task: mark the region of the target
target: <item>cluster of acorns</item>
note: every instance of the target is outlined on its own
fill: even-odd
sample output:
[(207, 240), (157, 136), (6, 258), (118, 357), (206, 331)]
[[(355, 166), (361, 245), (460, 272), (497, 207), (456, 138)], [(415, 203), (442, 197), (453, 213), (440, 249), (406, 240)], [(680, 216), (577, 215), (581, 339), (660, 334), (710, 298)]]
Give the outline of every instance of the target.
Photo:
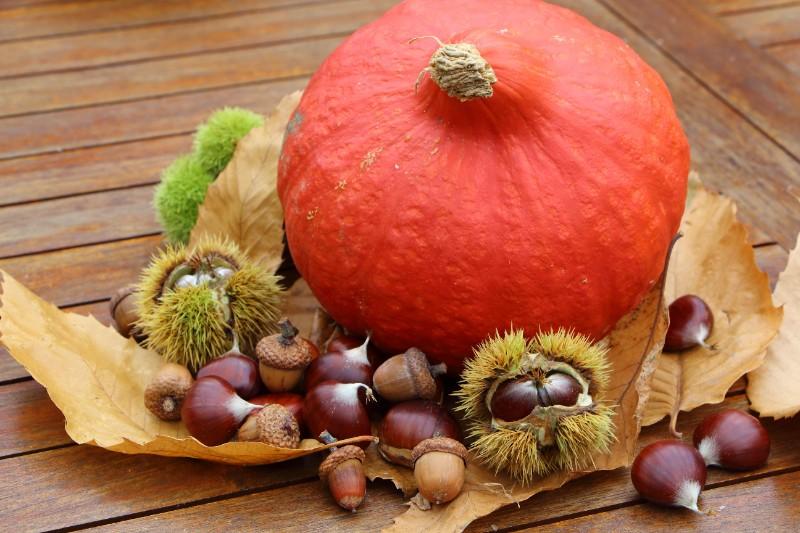
[[(279, 321), (280, 332), (263, 338), (256, 345), (254, 358), (242, 353), (235, 342), (232, 349), (199, 369), (194, 377), (187, 367), (167, 362), (145, 389), (145, 405), (155, 416), (168, 421), (182, 420), (191, 435), (206, 446), (216, 446), (231, 441), (257, 441), (284, 448), (297, 448), (303, 435), (331, 444), (344, 439), (372, 434), (372, 421), (380, 417), (378, 450), (383, 457), (397, 464), (413, 468), (421, 496), (433, 503), (446, 503), (457, 496), (463, 484), (467, 450), (459, 440), (461, 436), (458, 424), (441, 404), (443, 389), (439, 375), (446, 371), (443, 365), (431, 366), (422, 352), (414, 348), (389, 358), (378, 366), (380, 356), (367, 346), (369, 341), (341, 335), (331, 340), (322, 356), (314, 344), (300, 336), (288, 319)], [(341, 507), (353, 511), (362, 504), (366, 493), (366, 481), (362, 464), (366, 456), (362, 446), (347, 445), (334, 448), (318, 469), (321, 479), (327, 483), (335, 500)]]

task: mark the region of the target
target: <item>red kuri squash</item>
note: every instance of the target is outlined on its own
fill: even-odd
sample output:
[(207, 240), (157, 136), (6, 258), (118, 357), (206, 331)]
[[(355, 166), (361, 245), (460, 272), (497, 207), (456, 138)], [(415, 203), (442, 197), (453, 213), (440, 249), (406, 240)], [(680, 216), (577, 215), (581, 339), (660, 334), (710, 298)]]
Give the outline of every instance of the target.
[(371, 331), (375, 344), (392, 354), (413, 346), (456, 367), (478, 341), (513, 324), (532, 332), (553, 327), (573, 328), (594, 338), (603, 337), (623, 315), (635, 307), (661, 273), (669, 243), (676, 232), (684, 207), (690, 151), (666, 86), (656, 72), (623, 42), (571, 11), (535, 0), (406, 0), (341, 44), (316, 72), (288, 126), (279, 168), (278, 192), (284, 208), (287, 237), (296, 265), (321, 303), (337, 321), (355, 332)]

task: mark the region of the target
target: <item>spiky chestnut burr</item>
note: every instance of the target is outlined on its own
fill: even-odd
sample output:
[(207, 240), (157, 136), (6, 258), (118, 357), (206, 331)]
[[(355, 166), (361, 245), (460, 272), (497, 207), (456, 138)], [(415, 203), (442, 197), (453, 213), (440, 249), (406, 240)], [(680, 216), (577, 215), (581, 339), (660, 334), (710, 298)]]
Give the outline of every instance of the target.
[(185, 398), (194, 381), (191, 374), (186, 367), (171, 363), (166, 363), (156, 374), (146, 388), (144, 395), (145, 406), (155, 415), (159, 418), (166, 421), (176, 421), (181, 419), (181, 409)]
[(463, 413), (472, 442), (471, 448), (476, 458), (495, 470), (504, 472), (523, 483), (559, 470), (577, 470), (589, 464), (595, 454), (607, 453), (614, 438), (613, 411), (604, 401), (610, 368), (605, 350), (582, 336), (563, 330), (542, 332), (527, 341), (522, 331), (513, 331), (490, 338), (477, 347), (473, 358), (467, 360), (456, 395), (459, 399), (457, 409)]
[(185, 365), (194, 371), (227, 351), (232, 341), (232, 332), (236, 331), (243, 353), (253, 353), (258, 339), (275, 330), (282, 298), (278, 278), (247, 259), (232, 242), (210, 238), (193, 247), (171, 246), (156, 254), (149, 266), (143, 271), (138, 286), (140, 320), (136, 323), (147, 337), (147, 346), (158, 352), (168, 361)]
[(446, 372), (446, 364), (431, 365), (423, 352), (415, 348), (410, 348), (405, 353), (394, 356), (388, 359), (377, 368), (373, 376), (373, 385), (376, 392), (389, 402), (399, 402), (416, 399), (434, 400), (442, 390), (436, 378)]
[(300, 433), (299, 426), (295, 417), (286, 407), (278, 404), (269, 404), (249, 415), (237, 433), (237, 441), (256, 441), (284, 448), (298, 448), (300, 441)]
[(287, 392), (297, 387), (303, 378), (304, 371), (318, 355), (318, 351), (315, 345), (299, 336), (299, 332), (287, 318), (279, 321), (280, 333), (269, 336), (260, 340), (256, 347), (256, 352), (259, 362), (259, 370), (262, 381), (269, 391), (274, 393)]

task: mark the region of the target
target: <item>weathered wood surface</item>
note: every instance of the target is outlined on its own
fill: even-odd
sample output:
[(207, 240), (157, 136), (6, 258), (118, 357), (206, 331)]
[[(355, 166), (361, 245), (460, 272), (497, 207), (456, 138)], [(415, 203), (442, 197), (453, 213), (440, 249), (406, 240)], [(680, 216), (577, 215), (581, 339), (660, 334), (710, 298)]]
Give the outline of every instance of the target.
[[(346, 35), (390, 6), (393, 0), (246, 0), (234, 3), (203, 0), (151, 2), (87, 0), (81, 1), (5, 0), (0, 7), (0, 267), (64, 310), (93, 315), (108, 324), (108, 297), (133, 279), (162, 241), (150, 205), (153, 187), (163, 166), (190, 147), (192, 129), (215, 108), (236, 104), (267, 113), (283, 94), (302, 87), (319, 62)], [(693, 164), (708, 185), (734, 198), (750, 231), (759, 264), (775, 282), (800, 227), (800, 211), (787, 189), (800, 187), (800, 81), (800, 45), (797, 41), (799, 2), (779, 0), (556, 0), (623, 38), (665, 77), (692, 145)], [(185, 460), (116, 454), (88, 446), (76, 446), (67, 438), (63, 417), (40, 386), (0, 346), (0, 502), (0, 530), (43, 530), (63, 527), (129, 531), (174, 530), (375, 531), (405, 509), (401, 496), (387, 483), (372, 483), (364, 509), (355, 515), (339, 512), (315, 477), (319, 457), (259, 468), (237, 468)], [(537, 529), (592, 531), (692, 528), (700, 530), (790, 530), (797, 522), (800, 421), (767, 422), (774, 449), (767, 467), (747, 474), (711, 470), (702, 501), (710, 516), (662, 509), (641, 502), (630, 484), (627, 470), (594, 474), (517, 506), (509, 506), (471, 525), (469, 531)], [(716, 406), (706, 406), (681, 416), (679, 428), (687, 432)], [(746, 408), (743, 380), (733, 386), (724, 404)], [(664, 422), (644, 430), (640, 446), (668, 435)]]

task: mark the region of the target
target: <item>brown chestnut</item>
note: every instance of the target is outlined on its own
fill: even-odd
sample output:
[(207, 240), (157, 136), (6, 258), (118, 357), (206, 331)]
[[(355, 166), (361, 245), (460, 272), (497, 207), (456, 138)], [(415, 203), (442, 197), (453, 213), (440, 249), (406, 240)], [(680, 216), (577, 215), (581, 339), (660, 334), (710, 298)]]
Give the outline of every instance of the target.
[(708, 349), (715, 349), (715, 346), (710, 346), (705, 342), (713, 328), (714, 321), (712, 311), (703, 299), (695, 295), (689, 294), (678, 298), (669, 305), (669, 316), (670, 322), (664, 344), (664, 351), (675, 352), (686, 350), (697, 346), (701, 346)]
[(450, 502), (458, 496), (464, 484), (467, 455), (467, 451), (463, 444), (455, 440), (444, 437), (435, 437), (421, 442), (413, 448), (411, 458), (414, 470), (414, 475), (420, 495), (430, 502), (436, 504), (440, 504)]
[(707, 465), (714, 465), (733, 470), (749, 470), (756, 469), (766, 464), (770, 449), (770, 438), (762, 423), (755, 417), (738, 409), (726, 409), (706, 417), (696, 428), (693, 435), (693, 442)]
[(241, 399), (230, 384), (217, 376), (207, 376), (197, 380), (188, 392), (184, 400), (181, 412), (181, 418), (189, 431), (190, 435), (206, 446), (214, 446), (222, 444), (230, 440), (248, 415), (262, 407)]
[[(329, 381), (320, 384), (308, 392), (304, 402), (303, 411), (307, 426), (313, 435), (318, 435), (327, 430), (337, 441), (358, 436), (371, 435), (371, 426), (366, 405), (374, 397), (370, 388), (362, 383), (338, 383)], [(370, 443), (364, 443), (365, 447)]]
[(538, 379), (532, 376), (525, 376), (502, 382), (495, 391), (490, 402), (490, 410), (494, 418), (505, 421), (515, 421), (529, 416), (536, 406), (546, 407), (555, 405), (572, 406), (576, 405), (579, 396), (583, 391), (581, 384), (573, 376), (560, 372), (551, 372), (542, 379)]
[(291, 414), (295, 417), (301, 430), (305, 429), (305, 425), (303, 413), (303, 407), (304, 399), (302, 395), (291, 393), (273, 393), (269, 394), (261, 395), (249, 399), (250, 403), (258, 405), (278, 404), (283, 406), (289, 410)]
[(654, 503), (671, 506), (681, 506), (698, 512), (697, 499), (706, 481), (706, 466), (700, 453), (693, 447), (678, 440), (662, 440), (648, 445), (640, 451), (631, 468), (631, 478), (634, 486), (641, 496)]
[(251, 358), (246, 356), (234, 348), (219, 358), (213, 360), (200, 369), (197, 373), (197, 379), (207, 376), (216, 376), (228, 382), (242, 399), (248, 400), (259, 393), (261, 385), (257, 363)]
[(414, 447), (424, 440), (434, 437), (448, 437), (455, 440), (461, 440), (460, 429), (458, 425), (445, 408), (432, 401), (422, 400), (415, 400), (397, 404), (391, 407), (380, 424), (378, 449), (382, 456), (388, 461), (412, 468), (411, 454)]
[(362, 383), (371, 387), (372, 383), (373, 370), (368, 358), (367, 349), (369, 337), (362, 344), (356, 347), (338, 351), (330, 351), (315, 359), (308, 368), (305, 375), (305, 382), (306, 390), (311, 390), (324, 381), (332, 381), (342, 383)]
[(376, 369), (373, 378), (373, 385), (376, 392), (382, 397), (390, 402), (400, 402), (416, 399), (435, 400), (441, 391), (441, 387), (436, 378), (446, 372), (446, 365), (442, 364), (432, 366), (423, 352), (415, 348), (411, 348), (404, 353), (394, 356), (388, 359)]

